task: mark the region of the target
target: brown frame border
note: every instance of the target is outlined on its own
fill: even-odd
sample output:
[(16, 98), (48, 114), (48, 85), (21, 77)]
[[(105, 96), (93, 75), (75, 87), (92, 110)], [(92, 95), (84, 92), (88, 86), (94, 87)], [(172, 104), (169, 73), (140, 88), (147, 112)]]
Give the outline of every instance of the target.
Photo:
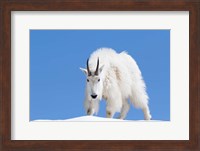
[[(141, 1), (135, 0), (109, 0), (105, 1), (97, 0), (1, 0), (0, 5), (0, 150), (6, 151), (9, 150), (20, 150), (18, 151), (27, 150), (42, 150), (46, 151), (57, 150), (153, 150), (189, 150), (194, 151), (200, 150), (200, 0), (169, 0), (165, 1), (159, 0), (145, 0)], [(190, 139), (188, 141), (178, 140), (173, 141), (173, 140), (164, 141), (160, 140), (136, 141), (97, 141), (93, 140), (87, 141), (39, 141), (41, 140), (33, 141), (26, 140), (22, 141), (15, 141), (10, 139), (11, 133), (11, 11), (189, 11), (190, 15), (189, 24), (189, 68), (189, 92), (190, 96), (189, 109), (190, 107), (189, 116), (189, 135)]]

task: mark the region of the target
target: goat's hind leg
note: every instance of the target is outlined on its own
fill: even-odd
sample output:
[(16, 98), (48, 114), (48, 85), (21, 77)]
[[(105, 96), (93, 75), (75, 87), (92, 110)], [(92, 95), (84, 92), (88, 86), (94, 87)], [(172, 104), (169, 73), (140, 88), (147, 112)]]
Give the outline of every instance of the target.
[(129, 105), (128, 100), (124, 99), (123, 102), (123, 103), (122, 107), (121, 112), (118, 118), (121, 119), (125, 119), (128, 112), (130, 108), (130, 103)]
[(148, 105), (146, 105), (142, 108), (144, 115), (144, 119), (147, 120), (151, 120), (152, 116), (151, 117), (150, 111)]
[(144, 115), (144, 119), (147, 120), (151, 120), (152, 117), (151, 116), (150, 111), (148, 106), (148, 102), (144, 102), (140, 101), (141, 102), (136, 101), (136, 98), (135, 100), (132, 96), (130, 99), (133, 105), (137, 108), (143, 109), (142, 110)]

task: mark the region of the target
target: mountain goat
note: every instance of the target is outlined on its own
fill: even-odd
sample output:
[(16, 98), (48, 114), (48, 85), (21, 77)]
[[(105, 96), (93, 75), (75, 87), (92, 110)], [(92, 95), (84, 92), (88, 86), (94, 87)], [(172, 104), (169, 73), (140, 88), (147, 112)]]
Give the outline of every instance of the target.
[(150, 111), (148, 105), (148, 96), (146, 92), (146, 87), (144, 82), (140, 71), (136, 63), (132, 57), (125, 52), (117, 53), (111, 48), (100, 48), (91, 54), (90, 58), (87, 61), (87, 69), (79, 68), (85, 73), (87, 80), (86, 82), (85, 101), (84, 103), (86, 111), (88, 115), (92, 115), (95, 113), (97, 114), (99, 107), (99, 101), (103, 98), (106, 102), (106, 117), (112, 118), (116, 112), (120, 112), (119, 119), (125, 119), (130, 107), (129, 100), (137, 108), (141, 108), (144, 114), (145, 120), (150, 120), (151, 116)]

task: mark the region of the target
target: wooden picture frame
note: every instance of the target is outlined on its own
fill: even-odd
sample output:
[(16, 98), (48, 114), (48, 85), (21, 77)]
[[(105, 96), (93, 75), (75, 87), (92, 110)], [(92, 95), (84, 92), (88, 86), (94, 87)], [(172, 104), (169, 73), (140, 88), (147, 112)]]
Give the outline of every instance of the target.
[[(1, 64), (0, 69), (0, 110), (0, 150), (48, 150), (46, 151), (55, 150), (153, 150), (192, 150), (190, 151), (200, 150), (200, 76), (200, 11), (200, 4), (199, 0), (193, 0), (189, 1), (185, 0), (178, 0), (166, 2), (161, 0), (147, 0), (140, 2), (136, 0), (129, 0), (125, 1), (119, 0), (109, 0), (105, 1), (95, 0), (96, 1), (88, 0), (63, 0), (59, 1), (47, 0), (39, 1), (41, 0), (2, 0), (0, 3), (0, 33), (1, 37), (0, 44), (0, 60)], [(28, 140), (11, 140), (11, 66), (11, 11), (189, 11), (189, 110), (189, 140), (127, 140), (123, 141), (117, 140), (104, 141), (90, 140), (81, 140), (75, 141), (71, 140), (51, 141), (46, 140), (42, 141), (38, 140), (34, 141)]]

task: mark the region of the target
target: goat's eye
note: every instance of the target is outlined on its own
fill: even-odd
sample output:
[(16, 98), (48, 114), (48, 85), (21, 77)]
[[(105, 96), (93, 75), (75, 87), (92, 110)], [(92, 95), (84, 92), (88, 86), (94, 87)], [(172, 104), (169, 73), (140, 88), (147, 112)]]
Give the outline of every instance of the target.
[(89, 82), (89, 79), (87, 79), (87, 82)]
[(98, 79), (98, 83), (100, 80), (101, 79)]

